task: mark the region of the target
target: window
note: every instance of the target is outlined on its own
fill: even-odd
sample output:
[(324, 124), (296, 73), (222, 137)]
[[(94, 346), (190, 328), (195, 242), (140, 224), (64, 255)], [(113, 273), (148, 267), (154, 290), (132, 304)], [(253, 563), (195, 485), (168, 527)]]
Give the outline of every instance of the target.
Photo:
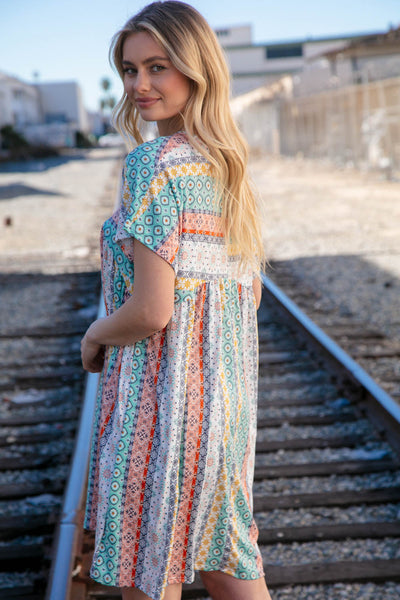
[(271, 46), (266, 48), (266, 58), (269, 59), (287, 58), (298, 57), (303, 57), (303, 49), (302, 44), (290, 44), (292, 45), (287, 45)]
[(59, 113), (46, 113), (45, 118), (45, 120), (46, 124), (61, 123), (67, 123), (68, 119), (66, 114), (61, 112)]

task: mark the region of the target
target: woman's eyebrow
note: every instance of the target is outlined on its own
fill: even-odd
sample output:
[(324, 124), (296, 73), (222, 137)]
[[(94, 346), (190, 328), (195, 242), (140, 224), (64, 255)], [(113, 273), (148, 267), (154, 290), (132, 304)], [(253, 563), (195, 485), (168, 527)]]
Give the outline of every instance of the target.
[[(152, 62), (155, 61), (169, 61), (168, 57), (157, 56), (153, 56), (148, 58), (143, 61), (143, 64), (147, 64)], [(122, 64), (129, 65), (135, 65), (131, 61), (122, 59)]]

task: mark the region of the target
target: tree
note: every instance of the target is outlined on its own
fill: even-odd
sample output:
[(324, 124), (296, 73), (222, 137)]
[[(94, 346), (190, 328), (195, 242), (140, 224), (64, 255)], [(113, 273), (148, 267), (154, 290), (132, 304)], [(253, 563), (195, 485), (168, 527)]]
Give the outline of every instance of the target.
[(109, 78), (105, 77), (103, 77), (100, 82), (100, 84), (103, 90), (107, 93), (111, 88), (111, 82)]
[(108, 77), (103, 77), (100, 81), (100, 86), (103, 91), (103, 95), (101, 96), (99, 101), (100, 109), (104, 126), (104, 131), (105, 133), (110, 130), (110, 114), (116, 103), (116, 99), (111, 93), (112, 83)]

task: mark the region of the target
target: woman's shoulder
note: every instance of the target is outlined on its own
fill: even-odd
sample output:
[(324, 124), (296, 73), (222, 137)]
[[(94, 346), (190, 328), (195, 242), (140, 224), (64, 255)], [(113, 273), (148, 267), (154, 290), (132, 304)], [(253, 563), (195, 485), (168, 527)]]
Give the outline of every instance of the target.
[(159, 137), (152, 140), (146, 141), (141, 144), (137, 146), (127, 154), (125, 161), (126, 165), (133, 165), (138, 162), (142, 162), (145, 164), (155, 160), (159, 152), (159, 150), (162, 145), (163, 141), (163, 137)]
[(143, 143), (139, 145), (128, 154), (126, 158), (126, 164), (132, 166), (139, 164), (143, 164), (150, 167), (162, 169), (175, 164), (190, 163), (196, 161), (205, 161), (205, 158), (192, 146), (187, 135), (184, 131), (180, 131), (168, 136), (160, 136), (152, 140)]

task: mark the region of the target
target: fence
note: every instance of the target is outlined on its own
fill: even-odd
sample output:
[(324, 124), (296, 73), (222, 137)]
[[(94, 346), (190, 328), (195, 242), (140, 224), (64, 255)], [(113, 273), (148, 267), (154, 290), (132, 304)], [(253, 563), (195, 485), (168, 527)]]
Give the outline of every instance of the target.
[(336, 162), (353, 163), (356, 167), (385, 169), (389, 171), (400, 168), (400, 78), (395, 78), (354, 85), (343, 88), (332, 90), (308, 97), (285, 99), (280, 102), (279, 113), (280, 153), (293, 155), (299, 153), (312, 157), (326, 157)]
[(258, 99), (237, 110), (237, 120), (247, 139), (251, 148), (276, 153), (291, 155), (301, 154), (308, 157), (327, 158), (339, 164), (351, 164), (359, 168), (370, 169), (382, 169), (389, 173), (400, 168), (400, 77), (356, 84), (303, 97), (294, 97), (286, 93), (267, 99)]

